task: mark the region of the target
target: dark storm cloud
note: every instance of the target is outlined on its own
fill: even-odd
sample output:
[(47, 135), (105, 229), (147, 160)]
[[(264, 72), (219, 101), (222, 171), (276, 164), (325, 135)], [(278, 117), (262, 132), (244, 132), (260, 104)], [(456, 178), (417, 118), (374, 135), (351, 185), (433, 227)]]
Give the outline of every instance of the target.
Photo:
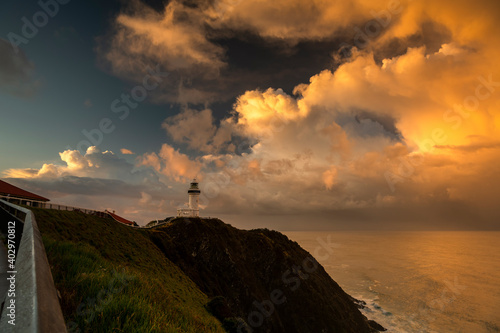
[[(357, 111), (355, 118), (358, 123), (360, 123), (364, 120), (368, 120), (378, 124), (384, 129), (384, 134), (391, 138), (395, 140), (401, 140), (402, 138), (400, 131), (397, 129), (396, 122), (397, 120), (393, 117), (389, 115), (383, 115), (378, 113), (367, 111)], [(371, 134), (365, 131), (364, 135), (369, 135)], [(379, 133), (372, 133), (372, 135), (376, 135)]]
[[(117, 76), (134, 81), (140, 81), (146, 72), (146, 67), (153, 67), (159, 63), (170, 73), (169, 78), (163, 82), (161, 88), (154, 91), (157, 103), (167, 102), (185, 104), (201, 104), (227, 102), (234, 102), (235, 97), (242, 94), (246, 91), (258, 88), (265, 89), (278, 86), (290, 94), (297, 84), (308, 82), (310, 77), (325, 69), (334, 69), (335, 65), (332, 55), (343, 43), (351, 39), (355, 32), (352, 27), (335, 27), (315, 38), (297, 37), (283, 38), (264, 35), (257, 29), (245, 24), (239, 26), (235, 23), (224, 23), (225, 8), (220, 8), (212, 1), (171, 1), (167, 3), (161, 1), (133, 2), (122, 10), (108, 34), (99, 38), (97, 49), (104, 68)], [(227, 5), (238, 5), (236, 0)]]
[(442, 45), (452, 41), (452, 35), (450, 30), (442, 24), (431, 20), (427, 20), (422, 23), (417, 31), (413, 34), (404, 38), (392, 38), (384, 43), (377, 45), (377, 49), (374, 50), (374, 56), (376, 61), (379, 62), (383, 59), (399, 56), (407, 52), (408, 48), (425, 46), (428, 54), (438, 52)]
[(384, 136), (395, 141), (402, 141), (402, 136), (396, 125), (397, 121), (393, 116), (381, 114), (376, 112), (372, 112), (367, 110), (363, 110), (355, 109), (348, 113), (339, 113), (334, 120), (343, 128), (348, 128), (351, 135), (362, 137), (371, 137)]
[[(339, 58), (334, 56), (346, 45), (361, 47), (354, 42), (358, 34), (370, 23), (377, 23), (374, 16), (377, 11), (370, 11), (354, 16), (350, 23), (332, 24), (322, 31), (319, 27), (310, 27), (310, 31), (294, 31), (288, 36), (272, 36), (265, 25), (258, 28), (247, 22), (241, 24), (231, 19), (233, 7), (239, 5), (239, 1), (220, 2), (210, 1), (155, 1), (134, 2), (123, 8), (112, 29), (106, 37), (100, 39), (98, 51), (104, 64), (111, 65), (108, 70), (117, 75), (134, 81), (142, 80), (147, 66), (153, 67), (159, 62), (170, 74), (161, 87), (153, 92), (158, 103), (202, 104), (223, 103), (223, 108), (214, 108), (214, 115), (219, 119), (224, 116), (237, 96), (257, 88), (264, 90), (270, 87), (279, 87), (289, 94), (297, 84), (307, 83), (312, 76), (326, 69), (335, 70), (339, 64)], [(451, 41), (451, 33), (446, 27), (429, 19), (423, 23), (414, 34), (403, 38), (392, 38), (377, 46), (374, 55), (376, 61), (404, 54), (409, 47), (426, 46), (429, 53), (436, 52), (442, 44)], [(388, 26), (383, 27), (378, 34), (371, 34), (361, 49), (371, 50), (372, 46), (394, 25), (398, 23), (399, 16), (394, 15)], [(313, 10), (313, 14), (303, 13), (307, 16), (319, 14)], [(292, 23), (285, 20), (284, 26)]]
[(341, 39), (328, 39), (320, 41), (304, 41), (292, 46), (282, 42), (272, 43), (248, 32), (240, 37), (217, 41), (225, 47), (227, 56), (229, 60), (227, 71), (223, 73), (224, 79), (228, 87), (234, 87), (230, 95), (234, 97), (247, 91), (257, 88), (264, 90), (270, 87), (280, 87), (286, 92), (291, 93), (297, 84), (308, 82), (310, 77), (325, 69), (333, 69), (334, 63), (332, 56), (332, 51), (336, 50), (341, 43)]
[[(225, 63), (214, 71), (208, 63), (206, 67), (195, 63), (191, 67), (169, 68), (168, 61), (165, 67), (169, 74), (168, 78), (162, 82), (160, 89), (154, 91), (157, 102), (177, 102), (183, 104), (227, 103), (223, 109), (215, 109), (215, 115), (223, 116), (231, 107), (235, 97), (255, 88), (265, 89), (275, 86), (279, 86), (285, 91), (291, 93), (297, 84), (307, 82), (311, 76), (326, 68), (331, 69), (335, 66), (332, 56), (332, 51), (336, 50), (342, 42), (340, 39), (327, 39), (319, 41), (304, 41), (292, 46), (282, 41), (264, 39), (252, 32), (238, 33), (218, 30), (206, 33), (212, 37), (206, 40), (224, 52), (219, 58)], [(125, 71), (114, 69), (108, 69), (118, 75), (133, 80), (143, 79), (137, 71), (130, 67)], [(144, 59), (139, 61), (139, 56), (134, 56), (129, 60), (140, 62), (144, 68), (149, 66), (154, 67), (156, 62)], [(101, 54), (107, 52), (108, 37), (100, 40), (98, 49)], [(180, 21), (184, 20), (188, 23), (187, 19), (179, 18)], [(148, 72), (144, 69), (142, 75)], [(129, 68), (132, 72), (127, 72)]]

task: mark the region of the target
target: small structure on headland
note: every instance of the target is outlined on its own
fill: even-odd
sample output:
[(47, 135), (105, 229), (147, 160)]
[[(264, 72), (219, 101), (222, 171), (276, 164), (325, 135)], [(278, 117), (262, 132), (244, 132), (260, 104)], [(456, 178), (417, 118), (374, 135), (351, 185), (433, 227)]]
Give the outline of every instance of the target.
[(177, 217), (199, 217), (199, 196), (201, 192), (198, 185), (198, 181), (194, 178), (190, 185), (190, 187), (188, 190), (189, 201), (188, 208), (181, 208), (177, 209)]

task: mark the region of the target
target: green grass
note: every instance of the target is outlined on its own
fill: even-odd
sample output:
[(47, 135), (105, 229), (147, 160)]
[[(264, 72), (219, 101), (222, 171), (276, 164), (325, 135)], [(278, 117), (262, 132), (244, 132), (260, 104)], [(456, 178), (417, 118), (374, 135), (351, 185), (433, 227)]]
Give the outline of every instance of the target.
[(70, 332), (225, 332), (218, 320), (206, 311), (205, 306), (209, 300), (181, 270), (166, 258), (150, 239), (147, 230), (134, 229), (120, 224), (110, 219), (103, 219), (76, 212), (36, 209), (32, 209), (35, 214), (45, 247), (56, 287), (61, 295), (61, 307)]

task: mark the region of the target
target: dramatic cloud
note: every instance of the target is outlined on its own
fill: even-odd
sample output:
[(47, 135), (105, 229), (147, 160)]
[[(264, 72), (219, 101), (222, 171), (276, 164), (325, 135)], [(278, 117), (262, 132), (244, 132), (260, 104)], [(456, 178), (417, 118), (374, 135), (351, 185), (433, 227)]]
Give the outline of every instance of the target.
[[(483, 37), (498, 35), (495, 13), (499, 13), (499, 4), (493, 0), (484, 0), (479, 3), (471, 3), (464, 0), (456, 1), (405, 0), (377, 1), (358, 0), (349, 2), (327, 1), (280, 0), (269, 2), (257, 0), (241, 0), (237, 1), (219, 0), (193, 3), (176, 0), (168, 3), (163, 10), (156, 11), (136, 0), (116, 18), (113, 29), (100, 45), (99, 52), (116, 75), (141, 81), (147, 67), (159, 64), (173, 74), (163, 86), (161, 99), (186, 103), (204, 103), (227, 98), (227, 94), (235, 85), (242, 86), (237, 79), (252, 80), (250, 72), (243, 71), (232, 65), (230, 55), (239, 53), (237, 48), (232, 48), (231, 41), (239, 39), (245, 44), (252, 37), (262, 40), (261, 44), (281, 50), (282, 58), (296, 51), (300, 43), (332, 41), (330, 53), (337, 54), (344, 46), (373, 51), (377, 60), (403, 54), (408, 47), (416, 48), (425, 46), (431, 52), (436, 52), (441, 45), (453, 41), (468, 48), (478, 50), (484, 47), (494, 50), (496, 46)], [(265, 65), (272, 52), (257, 55)]]
[[(354, 36), (353, 24), (361, 24), (372, 17), (370, 11), (385, 9), (384, 5), (363, 1), (347, 4), (319, 1), (307, 2), (294, 0), (269, 3), (255, 0), (232, 1), (218, 0), (211, 2), (198, 2), (196, 6), (180, 1), (171, 1), (159, 12), (138, 1), (133, 1), (115, 20), (112, 29), (107, 36), (100, 38), (98, 50), (101, 58), (115, 75), (139, 82), (147, 72), (147, 68), (158, 64), (172, 75), (160, 86), (161, 93), (155, 92), (156, 101), (169, 101), (202, 104), (219, 100), (226, 100), (232, 92), (246, 86), (241, 80), (257, 83), (262, 82), (259, 74), (256, 78), (252, 70), (234, 67), (227, 53), (241, 53), (238, 45), (233, 43), (241, 36), (253, 36), (263, 41), (256, 44), (264, 45), (269, 55), (273, 53), (272, 45), (281, 44), (281, 52), (286, 55), (298, 42), (311, 40), (325, 41)], [(243, 37), (241, 43), (251, 43)], [(284, 70), (283, 75), (292, 75)]]
[(222, 122), (219, 127), (215, 126), (211, 110), (209, 109), (198, 111), (187, 108), (180, 113), (167, 119), (162, 126), (176, 143), (186, 143), (189, 148), (204, 152), (215, 152), (224, 148), (234, 150), (234, 147), (230, 146), (231, 136), (231, 129), (227, 122)]
[[(45, 164), (39, 169), (10, 169), (5, 171), (3, 175), (5, 180), (18, 186), (35, 192), (50, 198), (52, 202), (91, 209), (102, 210), (106, 209), (115, 210), (126, 217), (139, 222), (146, 222), (153, 219), (163, 218), (168, 214), (172, 215), (176, 208), (184, 203), (185, 184), (177, 184), (161, 177), (149, 168), (139, 167), (126, 161), (109, 151), (102, 152), (95, 147), (90, 147), (84, 156), (78, 150), (67, 150), (59, 154), (63, 164)], [(165, 156), (164, 152), (159, 156)]]
[[(164, 82), (162, 91), (165, 96), (159, 98), (163, 100), (169, 100), (202, 103), (211, 98), (211, 93), (190, 87), (190, 81), (195, 76), (202, 81), (211, 80), (218, 78), (220, 70), (225, 66), (222, 48), (208, 40), (205, 32), (203, 14), (197, 10), (183, 5), (176, 1), (169, 2), (163, 13), (158, 13), (137, 1), (133, 1), (129, 8), (130, 14), (122, 13), (116, 18), (110, 44), (107, 37), (100, 43), (99, 51), (107, 63), (111, 65), (111, 71), (118, 76), (141, 82), (149, 67), (155, 67), (159, 64), (166, 71), (170, 74), (169, 80)], [(187, 94), (190, 98), (183, 98)]]
[(167, 144), (163, 144), (162, 148), (158, 154), (154, 153), (145, 154), (142, 158), (140, 164), (145, 166), (149, 166), (158, 172), (176, 181), (185, 181), (194, 178), (199, 173), (201, 166), (199, 162), (191, 160), (187, 155), (181, 153), (177, 150)]
[[(372, 53), (358, 53), (334, 72), (327, 70), (311, 78), (310, 84), (298, 86), (295, 91), (300, 97), (282, 96), (286, 103), (273, 103), (272, 90), (262, 93), (250, 92), (241, 97), (235, 107), (239, 124), (247, 135), (255, 135), (259, 141), (248, 158), (260, 158), (254, 169), (277, 157), (288, 157), (303, 153), (308, 149), (311, 157), (307, 166), (314, 166), (322, 177), (323, 185), (328, 189), (343, 189), (339, 192), (327, 195), (328, 200), (342, 206), (352, 205), (362, 207), (390, 203), (394, 205), (403, 203), (428, 204), (433, 200), (448, 201), (460, 200), (477, 206), (490, 201), (478, 188), (474, 192), (462, 187), (460, 179), (471, 177), (484, 186), (494, 191), (491, 182), (498, 184), (499, 178), (485, 177), (479, 170), (492, 166), (483, 164), (485, 159), (494, 159), (498, 151), (498, 130), (492, 124), (498, 123), (498, 100), (494, 94), (500, 92), (500, 82), (492, 78), (500, 75), (489, 74), (495, 67), (484, 70), (484, 61), (493, 65), (494, 59), (483, 56), (483, 62), (477, 62), (477, 52), (446, 44), (438, 52), (426, 55), (425, 48), (409, 49), (406, 54), (383, 60), (381, 64), (375, 63)], [(280, 128), (269, 136), (259, 134), (267, 132), (271, 117), (280, 115), (283, 120)], [(289, 182), (299, 183), (305, 179), (315, 180), (314, 176), (299, 168), (298, 180), (290, 179), (283, 190), (289, 193)], [(442, 149), (476, 152), (474, 155), (453, 154)], [(479, 133), (483, 134), (480, 144), (473, 144)], [(389, 127), (384, 118), (396, 120)], [(254, 171), (251, 175), (252, 179), (261, 174)], [(451, 142), (459, 146), (441, 146)], [(304, 192), (312, 200), (311, 192)], [(469, 167), (462, 168), (465, 161)], [(368, 120), (366, 113), (373, 115)]]
[[(292, 43), (308, 39), (322, 39), (331, 37), (342, 29), (356, 24), (360, 24), (371, 18), (371, 14), (387, 8), (387, 3), (381, 2), (360, 0), (347, 2), (335, 1), (324, 1), (314, 0), (310, 1), (292, 0), (279, 0), (271, 2), (265, 2), (257, 0), (244, 0), (238, 1), (216, 0), (213, 6), (206, 11), (211, 20), (211, 24), (230, 27), (235, 29), (256, 31), (261, 37), (276, 39), (285, 39)], [(395, 1), (393, 6), (401, 10), (401, 2)]]
[[(401, 5), (401, 16), (382, 34), (373, 39), (368, 47), (353, 48), (351, 56), (334, 69), (327, 69), (312, 77), (309, 83), (298, 85), (291, 96), (278, 89), (248, 91), (237, 98), (232, 115), (224, 121), (237, 134), (247, 138), (251, 150), (240, 155), (210, 155), (210, 160), (225, 177), (224, 185), (215, 182), (220, 189), (207, 206), (220, 212), (229, 210), (259, 213), (328, 211), (342, 209), (392, 209), (405, 206), (408, 212), (417, 207), (424, 207), (438, 216), (443, 213), (436, 207), (460, 206), (483, 212), (477, 217), (487, 224), (496, 218), (494, 199), (500, 195), (500, 178), (494, 166), (499, 163), (499, 115), (500, 71), (496, 61), (498, 44), (487, 38), (499, 29), (495, 24), (499, 12), (493, 10), (496, 5), (491, 2), (483, 3), (489, 10), (475, 4), (468, 13), (449, 3), (412, 2)], [(254, 27), (264, 35), (297, 38), (307, 38), (292, 30), (281, 30), (268, 23), (262, 23), (266, 15), (257, 15)], [(200, 141), (190, 147), (205, 151), (203, 142), (209, 143), (217, 130), (212, 121), (208, 121), (202, 136), (192, 136)], [(412, 46), (389, 57), (379, 58), (386, 50), (388, 44), (395, 39)], [(424, 36), (429, 26), (443, 31), (440, 38), (432, 40)], [(468, 17), (477, 24), (471, 29), (464, 29), (463, 19)], [(237, 15), (234, 7), (223, 18), (227, 24)], [(312, 29), (308, 38), (318, 38), (313, 25), (307, 24)], [(423, 36), (419, 43), (412, 40), (412, 36)], [(461, 219), (449, 210), (449, 218)], [(454, 8), (449, 11), (443, 10), (449, 6)]]
[[(341, 217), (346, 221), (392, 219), (391, 226), (400, 221), (440, 219), (445, 227), (453, 224), (449, 221), (476, 220), (489, 228), (499, 219), (496, 198), (500, 197), (500, 174), (497, 166), (500, 162), (500, 69), (498, 65), (500, 5), (495, 1), (405, 1), (377, 2), (362, 0), (348, 2), (281, 0), (265, 2), (259, 0), (217, 1), (189, 4), (172, 0), (158, 13), (140, 2), (135, 2), (116, 18), (108, 47), (100, 45), (99, 52), (117, 76), (141, 82), (148, 68), (158, 65), (171, 73), (155, 94), (156, 101), (175, 101), (182, 105), (180, 113), (165, 119), (162, 125), (170, 139), (159, 151), (142, 154), (134, 167), (111, 153), (90, 148), (84, 156), (73, 150), (59, 154), (65, 165), (44, 164), (40, 169), (8, 169), (5, 176), (36, 182), (64, 179), (69, 189), (81, 182), (104, 192), (106, 180), (135, 198), (129, 214), (138, 214), (147, 208), (159, 213), (172, 215), (175, 205), (182, 204), (186, 183), (195, 176), (201, 180), (203, 215), (223, 214), (312, 216), (328, 221)], [(253, 39), (282, 55), (283, 59), (302, 50), (305, 44), (329, 41), (330, 62), (303, 81), (294, 82), (295, 89), (266, 85), (239, 68), (231, 57), (236, 53), (232, 47)], [(239, 81), (258, 82), (236, 96), (224, 115), (212, 102), (220, 100), (223, 92), (239, 85)], [(240, 57), (256, 68), (262, 63), (265, 70), (279, 76), (264, 52), (262, 58)]]

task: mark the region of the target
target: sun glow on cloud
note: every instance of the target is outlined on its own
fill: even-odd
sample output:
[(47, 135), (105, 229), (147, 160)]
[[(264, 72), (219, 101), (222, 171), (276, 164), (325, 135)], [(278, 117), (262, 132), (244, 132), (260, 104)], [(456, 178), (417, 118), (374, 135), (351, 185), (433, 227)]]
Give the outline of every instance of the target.
[[(201, 77), (217, 78), (227, 65), (223, 48), (213, 42), (217, 33), (230, 35), (250, 32), (271, 43), (278, 39), (293, 48), (302, 41), (313, 41), (343, 37), (352, 42), (351, 57), (340, 59), (337, 50), (332, 50), (333, 67), (324, 69), (302, 84), (298, 84), (291, 95), (276, 87), (248, 90), (236, 98), (233, 109), (224, 120), (216, 121), (208, 105), (203, 110), (187, 106), (211, 101), (214, 96), (200, 86), (191, 92), (184, 90), (179, 102), (187, 102), (182, 112), (165, 120), (163, 127), (174, 144), (182, 145), (191, 151), (189, 155), (171, 144), (164, 143), (159, 152), (149, 152), (138, 158), (138, 166), (153, 168), (164, 182), (183, 183), (196, 176), (219, 188), (206, 205), (214, 212), (250, 212), (259, 213), (328, 211), (338, 209), (431, 205), (437, 202), (456, 202), (482, 210), (489, 219), (500, 194), (500, 111), (500, 68), (497, 57), (500, 52), (499, 2), (493, 1), (405, 1), (379, 2), (358, 0), (349, 2), (282, 0), (269, 2), (242, 0), (189, 7), (172, 0), (160, 14), (135, 1), (132, 10), (117, 17), (110, 48), (100, 51), (117, 76), (129, 78), (139, 77), (148, 62), (158, 62), (181, 77), (195, 72)], [(15, 178), (75, 176), (104, 176), (96, 151), (90, 150), (83, 156), (73, 151), (59, 153), (66, 166), (46, 164), (40, 169), (7, 170), (5, 176)], [(356, 34), (364, 30), (369, 19), (384, 25), (378, 33), (360, 46), (355, 43)], [(139, 201), (145, 203), (156, 199), (147, 193), (141, 193)], [(228, 181), (215, 181), (218, 174)], [(112, 152), (98, 153), (101, 158)]]

